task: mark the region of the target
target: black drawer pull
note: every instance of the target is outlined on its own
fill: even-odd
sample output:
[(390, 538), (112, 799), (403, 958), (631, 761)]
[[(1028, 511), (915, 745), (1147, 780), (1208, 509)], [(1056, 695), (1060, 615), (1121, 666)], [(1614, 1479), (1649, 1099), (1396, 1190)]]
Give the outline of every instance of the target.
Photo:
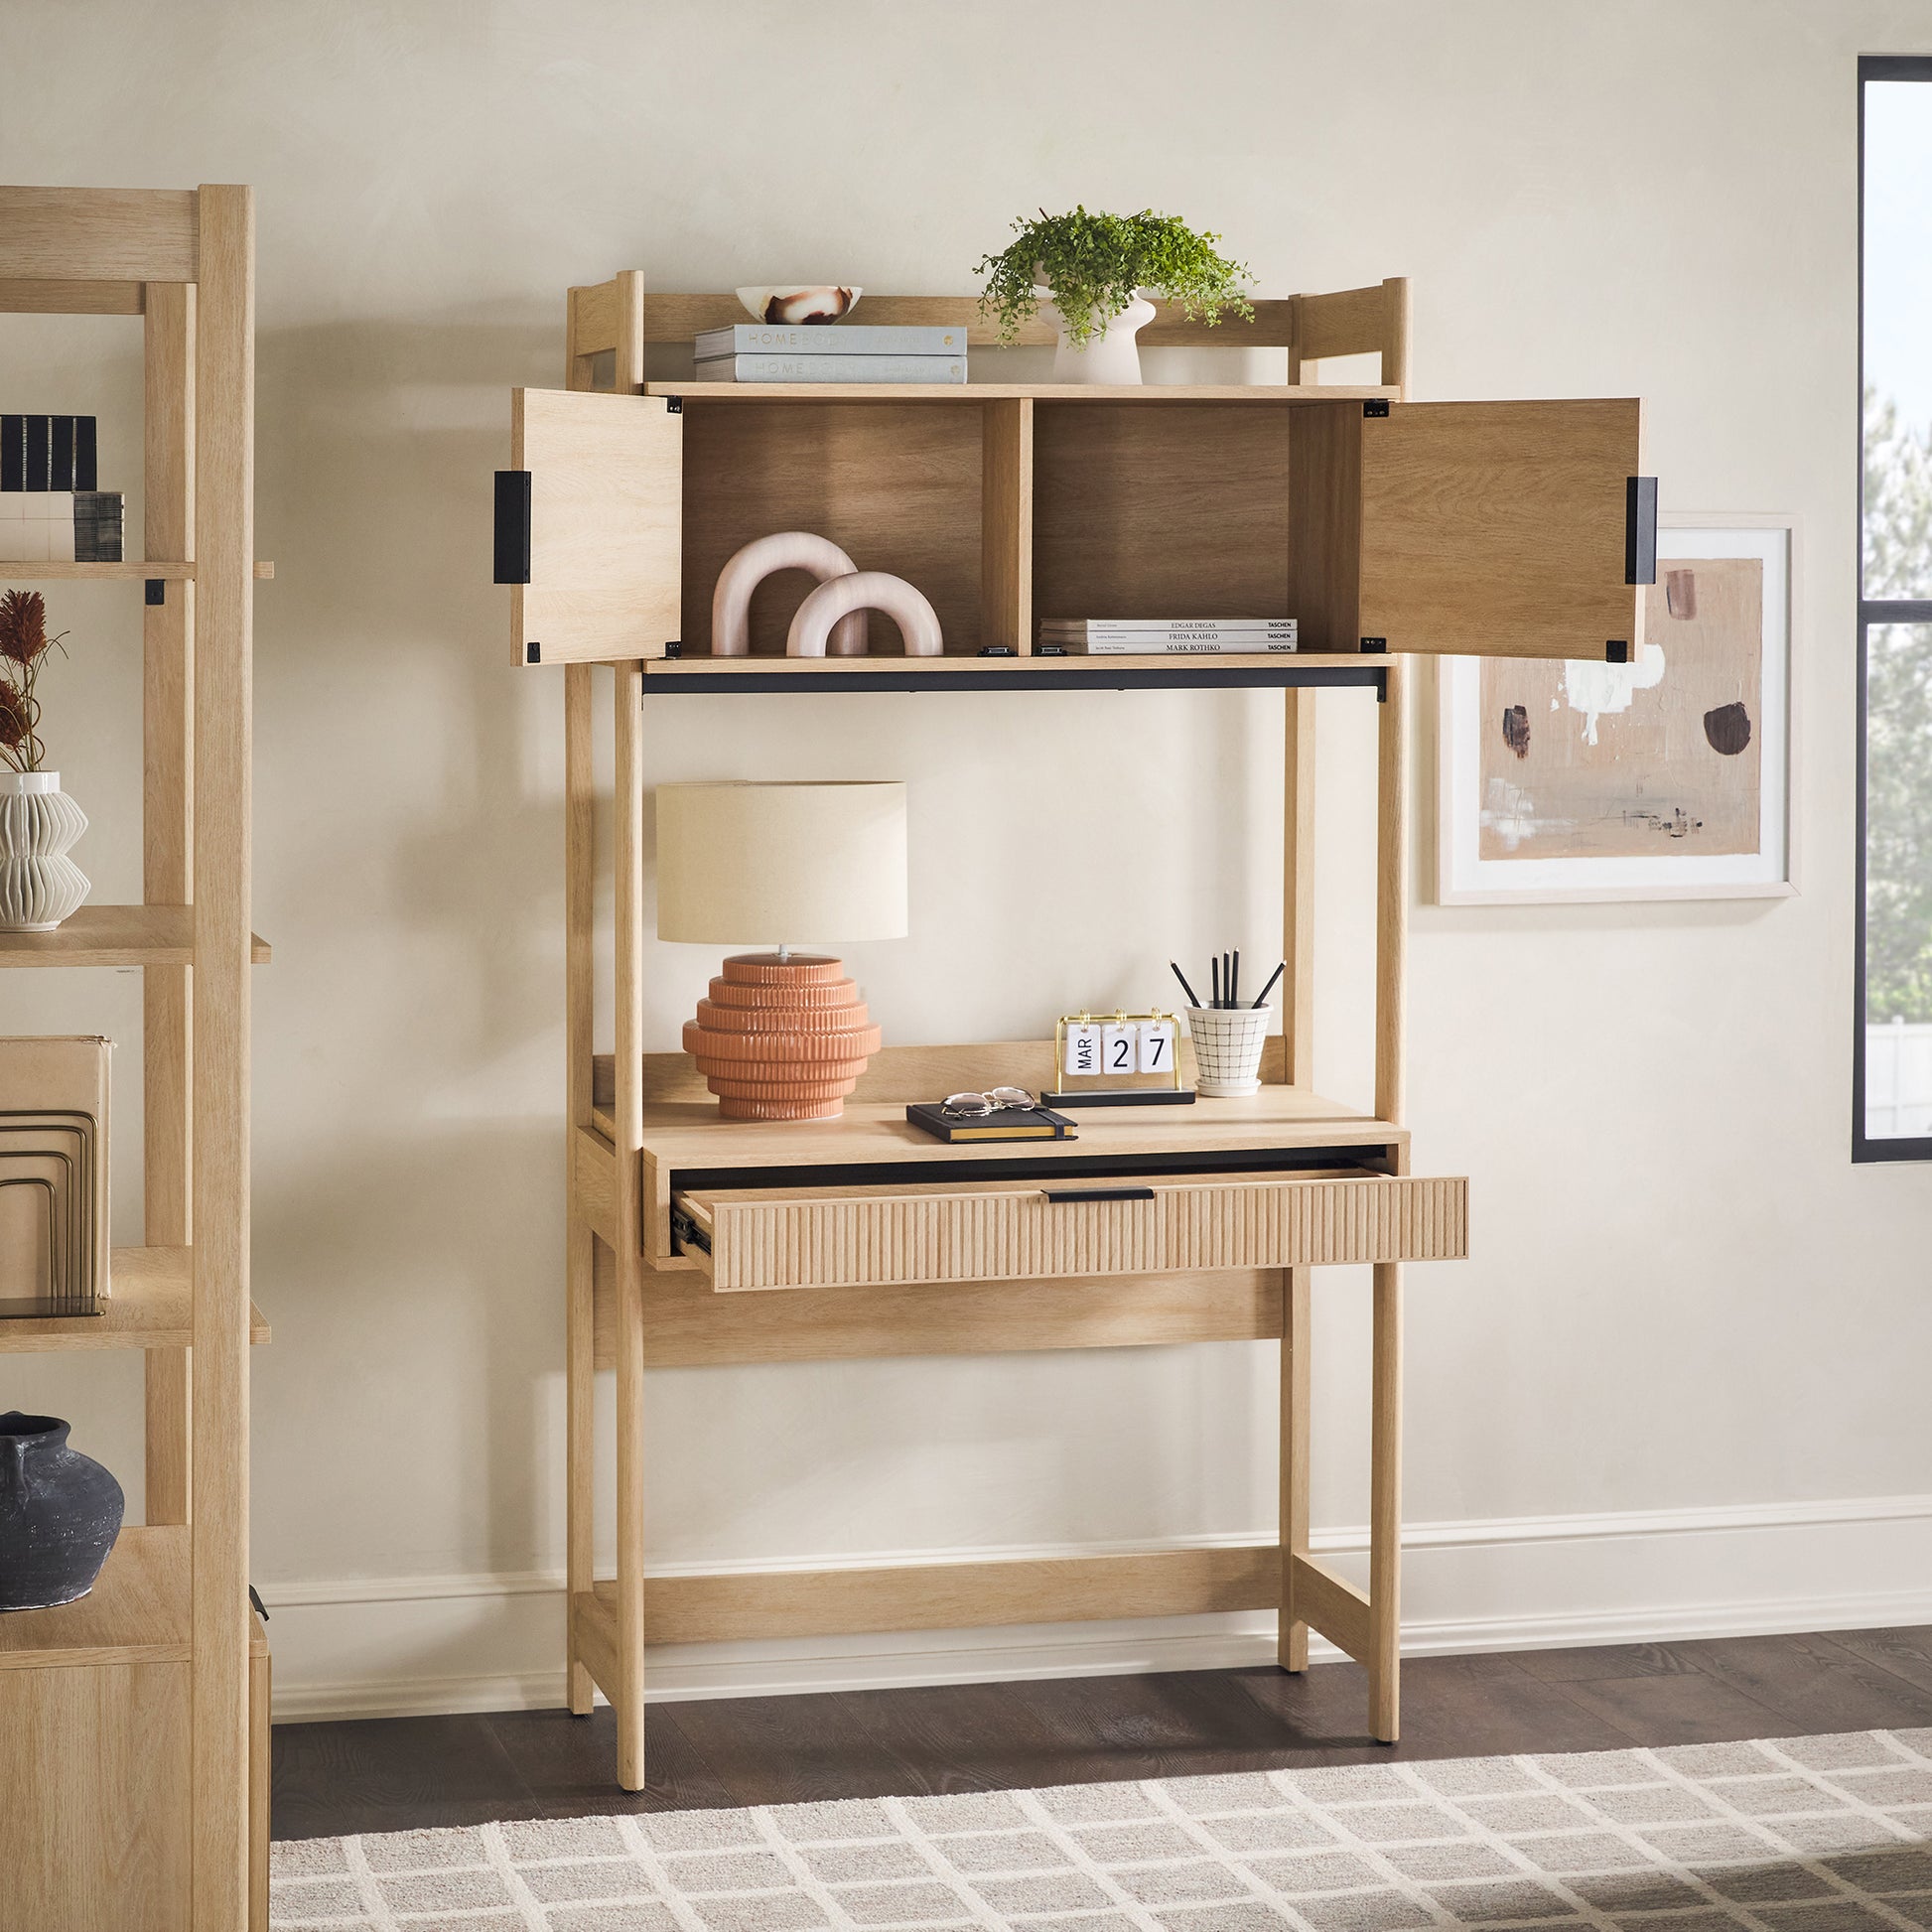
[(1126, 1200), (1151, 1200), (1156, 1197), (1155, 1190), (1145, 1185), (1110, 1188), (1042, 1189), (1043, 1197), (1051, 1203), (1086, 1202)]

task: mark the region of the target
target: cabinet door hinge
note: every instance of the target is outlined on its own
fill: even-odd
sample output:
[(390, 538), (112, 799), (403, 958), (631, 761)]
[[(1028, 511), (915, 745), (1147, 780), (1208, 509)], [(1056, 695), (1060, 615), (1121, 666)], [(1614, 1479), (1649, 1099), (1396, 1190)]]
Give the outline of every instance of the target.
[(683, 401), (681, 397), (672, 396), (664, 398), (667, 413), (671, 415), (681, 415), (683, 410)]
[(500, 585), (527, 585), (531, 582), (532, 476), (527, 470), (505, 470), (494, 473), (493, 581)]
[(1630, 646), (1627, 640), (1612, 639), (1606, 640), (1605, 651), (1605, 662), (1613, 664), (1627, 664), (1630, 660)]
[(1388, 418), (1391, 412), (1389, 399), (1385, 398), (1370, 398), (1363, 401), (1363, 418), (1374, 419)]
[(1626, 481), (1625, 582), (1631, 585), (1652, 585), (1656, 582), (1657, 500), (1658, 481), (1653, 477), (1632, 476)]

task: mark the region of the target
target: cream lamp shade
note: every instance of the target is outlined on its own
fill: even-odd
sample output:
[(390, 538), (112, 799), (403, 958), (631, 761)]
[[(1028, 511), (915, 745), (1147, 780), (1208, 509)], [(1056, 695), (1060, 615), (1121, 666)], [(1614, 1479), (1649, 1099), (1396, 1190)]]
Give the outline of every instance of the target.
[(722, 943), (854, 941), (903, 937), (907, 931), (907, 851), (905, 785), (899, 781), (815, 783), (742, 782), (673, 784), (656, 787), (658, 936), (669, 941)]

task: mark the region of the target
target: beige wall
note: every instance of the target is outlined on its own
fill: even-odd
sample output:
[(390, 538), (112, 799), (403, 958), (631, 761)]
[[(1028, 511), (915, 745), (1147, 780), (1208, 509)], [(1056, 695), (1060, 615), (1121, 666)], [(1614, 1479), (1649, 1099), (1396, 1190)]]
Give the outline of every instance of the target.
[[(1924, 1367), (1932, 1351), (1932, 1173), (1848, 1165), (1854, 711), (1855, 54), (1932, 49), (1932, 5), (1868, 0), (1117, 5), (372, 4), (11, 8), (0, 180), (173, 185), (245, 179), (260, 191), (259, 548), (279, 569), (258, 599), (257, 922), (278, 956), (256, 980), (256, 1293), (277, 1333), (256, 1367), (255, 1551), (290, 1710), (416, 1708), (555, 1695), (561, 1544), (560, 677), (509, 667), (503, 597), (488, 584), (489, 470), (507, 459), (507, 386), (560, 379), (562, 289), (632, 265), (673, 290), (834, 275), (884, 290), (962, 290), (1013, 214), (1043, 205), (1158, 206), (1222, 230), (1270, 293), (1414, 277), (1418, 396), (1642, 395), (1666, 509), (1795, 509), (1805, 521), (1797, 695), (1803, 896), (1791, 901), (1414, 912), (1411, 1097), (1418, 1166), (1473, 1176), (1474, 1261), (1413, 1271), (1409, 1504), (1416, 1640), (1446, 1645), (1932, 1615)], [(1257, 962), (1277, 929), (1279, 705), (1264, 696), (670, 700), (645, 721), (655, 775), (903, 776), (913, 782), (913, 937), (852, 951), (890, 1037), (1012, 1037), (1075, 1003), (1164, 997), (1166, 959), (1239, 941)], [(651, 1381), (649, 1519), (662, 1560), (681, 1564), (1243, 1533), (1272, 1518), (1272, 1351), (1237, 1348), (672, 1373)], [(673, 1691), (1258, 1655), (1253, 1621), (757, 1648), (664, 1660)], [(105, 898), (137, 894), (138, 627), (126, 594), (88, 588), (54, 598), (73, 656), (46, 679), (57, 759), (95, 823), (76, 855)], [(1369, 707), (1323, 698), (1319, 1078), (1341, 1097), (1367, 1100)], [(9, 324), (4, 406), (100, 410), (106, 483), (134, 483), (139, 360), (122, 324)], [(1340, 1270), (1319, 1285), (1320, 1525), (1363, 1520), (1364, 1283)], [(54, 1405), (125, 1475), (139, 1463), (136, 1368), (8, 1360), (0, 1401)], [(6, 1030), (117, 1029), (130, 1097), (139, 987), (105, 974), (0, 984)], [(672, 946), (651, 953), (651, 1041), (672, 1046), (711, 955)], [(140, 1172), (131, 1097), (117, 1149), (124, 1177)]]

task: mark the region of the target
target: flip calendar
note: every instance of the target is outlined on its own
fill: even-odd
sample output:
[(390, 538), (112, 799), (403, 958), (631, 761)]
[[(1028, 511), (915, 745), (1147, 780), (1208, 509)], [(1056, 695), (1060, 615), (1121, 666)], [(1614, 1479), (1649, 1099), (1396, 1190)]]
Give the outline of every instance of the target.
[(1143, 1013), (1079, 1014), (1064, 1016), (1055, 1025), (1055, 1072), (1061, 1090), (1046, 1097), (1046, 1104), (1139, 1104), (1193, 1099), (1193, 1091), (1182, 1088), (1179, 1064), (1179, 1018), (1157, 1010)]

